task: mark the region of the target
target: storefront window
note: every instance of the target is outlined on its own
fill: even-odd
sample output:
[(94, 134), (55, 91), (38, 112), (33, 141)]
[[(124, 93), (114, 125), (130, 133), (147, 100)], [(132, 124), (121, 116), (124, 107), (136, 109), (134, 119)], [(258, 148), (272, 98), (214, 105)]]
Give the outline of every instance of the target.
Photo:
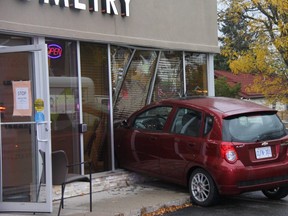
[(90, 159), (93, 165), (93, 172), (97, 172), (111, 170), (111, 149), (109, 111), (109, 93), (108, 58), (107, 45), (80, 42), (81, 68), (82, 97), (83, 113), (83, 122), (87, 124), (88, 131), (84, 133), (84, 152), (85, 160)]
[[(46, 41), (48, 48), (49, 79), (50, 87), (50, 101), (51, 121), (52, 151), (59, 150), (64, 150), (67, 155), (69, 163), (76, 163), (81, 160), (80, 153), (81, 148), (80, 147), (79, 124), (80, 120), (79, 105), (79, 94), (76, 49), (76, 42), (72, 41), (59, 40), (47, 39)], [(73, 172), (80, 172), (79, 167), (77, 167)]]
[(157, 58), (158, 53), (155, 51), (142, 50), (138, 50), (133, 57), (132, 61), (126, 74), (124, 78), (124, 81), (117, 99), (114, 109), (114, 120), (119, 120), (127, 117), (133, 112), (144, 106), (146, 103), (149, 92), (151, 81), (153, 77), (156, 68)]
[(207, 69), (207, 56), (206, 54), (194, 53), (185, 53), (185, 60), (186, 80), (186, 92), (187, 96), (203, 95), (207, 95), (208, 93)]
[[(149, 98), (152, 94), (151, 102), (167, 98), (176, 97), (183, 95), (183, 52), (169, 51), (158, 52), (154, 50), (135, 50), (123, 47), (111, 46), (111, 62), (114, 121), (125, 119), (132, 113), (150, 102)], [(83, 133), (84, 160), (91, 160), (93, 164), (93, 172), (100, 172), (112, 169), (111, 159), (110, 114), (109, 96), (108, 55), (108, 46), (103, 44), (80, 42), (81, 75), (83, 123), (87, 124), (87, 132)], [(69, 161), (76, 162), (80, 161), (81, 145), (79, 126), (80, 120), (80, 111), (78, 77), (76, 55), (76, 41), (47, 40), (48, 47), (50, 82), (52, 133), (52, 150), (62, 149), (66, 151)], [(187, 95), (207, 95), (207, 54), (185, 53), (186, 84)], [(159, 53), (160, 57), (157, 65)]]
[(153, 97), (152, 101), (158, 101), (162, 99), (174, 97), (178, 97), (183, 94), (182, 93), (183, 67), (182, 52), (166, 51), (168, 52), (161, 52), (161, 55), (160, 60), (158, 64), (156, 80), (155, 82), (154, 89)]
[(120, 90), (124, 75), (125, 71), (126, 70), (133, 51), (133, 50), (128, 48), (115, 46), (111, 46), (111, 63), (112, 79), (113, 97), (114, 95), (113, 101), (116, 99), (115, 94), (117, 94), (119, 91)]

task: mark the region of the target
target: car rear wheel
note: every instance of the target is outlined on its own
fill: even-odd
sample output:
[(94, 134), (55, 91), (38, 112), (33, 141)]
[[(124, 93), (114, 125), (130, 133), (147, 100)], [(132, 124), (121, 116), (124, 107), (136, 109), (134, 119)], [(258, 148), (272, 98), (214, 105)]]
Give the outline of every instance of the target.
[(210, 206), (214, 204), (218, 201), (219, 197), (218, 191), (216, 186), (212, 178), (209, 174), (209, 173), (202, 169), (195, 169), (192, 173), (189, 180), (189, 189), (192, 203), (196, 204), (200, 206)]
[(266, 197), (270, 199), (277, 200), (281, 199), (287, 196), (288, 194), (288, 187), (279, 187), (275, 188), (267, 190), (262, 190), (262, 192)]

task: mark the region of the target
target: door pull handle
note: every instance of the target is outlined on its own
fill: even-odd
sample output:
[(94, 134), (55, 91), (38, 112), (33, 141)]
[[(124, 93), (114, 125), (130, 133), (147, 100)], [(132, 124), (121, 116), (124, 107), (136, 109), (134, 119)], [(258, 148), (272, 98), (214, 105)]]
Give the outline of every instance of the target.
[(50, 141), (47, 139), (43, 139), (38, 136), (40, 136), (39, 133), (40, 135), (39, 131), (40, 131), (39, 127), (42, 125), (46, 126), (45, 127), (45, 130), (46, 132), (50, 130), (48, 129), (47, 124), (49, 122), (44, 121), (46, 122), (37, 122), (36, 125), (37, 130), (36, 131), (37, 137), (37, 141), (40, 142), (46, 142)]

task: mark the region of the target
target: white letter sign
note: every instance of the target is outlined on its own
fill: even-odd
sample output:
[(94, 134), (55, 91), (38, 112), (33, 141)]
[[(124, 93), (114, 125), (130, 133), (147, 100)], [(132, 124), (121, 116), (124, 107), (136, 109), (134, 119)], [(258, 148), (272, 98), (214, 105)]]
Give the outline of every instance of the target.
[(106, 0), (106, 9), (108, 14), (111, 14), (111, 7), (113, 11), (113, 14), (118, 15), (118, 12), (115, 4), (115, 0)]
[[(99, 10), (99, 3), (101, 7), (101, 12), (104, 14), (119, 15), (118, 10), (121, 10), (121, 16), (123, 17), (130, 16), (130, 4), (131, 0), (119, 0), (120, 2), (120, 6), (114, 2), (117, 0), (100, 0), (102, 1), (96, 0), (39, 0), (40, 5), (41, 4), (49, 4), (52, 6), (56, 5), (62, 8), (65, 7), (73, 9), (82, 10), (87, 10), (90, 12), (98, 12)], [(119, 7), (118, 9), (116, 8)]]
[(85, 10), (86, 10), (86, 5), (84, 3), (80, 3), (79, 0), (74, 0), (74, 6), (76, 9)]
[(129, 16), (130, 14), (130, 0), (125, 0), (125, 6), (126, 12), (126, 16)]

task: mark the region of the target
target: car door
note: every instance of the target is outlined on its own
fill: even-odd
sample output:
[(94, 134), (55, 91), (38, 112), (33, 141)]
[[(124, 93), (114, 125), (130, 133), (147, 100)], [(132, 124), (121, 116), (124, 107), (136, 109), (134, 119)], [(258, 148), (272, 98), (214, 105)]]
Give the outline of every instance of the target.
[(203, 141), (201, 129), (202, 129), (202, 113), (198, 111), (190, 109), (184, 108), (179, 108), (176, 113), (169, 135), (166, 136), (165, 140), (161, 144), (161, 152), (160, 167), (162, 175), (166, 178), (180, 183), (186, 178), (185, 175), (186, 170), (189, 163), (195, 163), (199, 161), (201, 157), (202, 145)]
[(130, 145), (131, 143), (131, 150), (133, 153), (136, 164), (137, 169), (141, 170), (148, 173), (159, 176), (160, 172), (161, 144), (165, 135), (164, 130), (168, 116), (172, 109), (171, 107), (157, 106), (143, 112), (136, 117), (132, 127), (133, 129), (133, 133), (131, 136)]

